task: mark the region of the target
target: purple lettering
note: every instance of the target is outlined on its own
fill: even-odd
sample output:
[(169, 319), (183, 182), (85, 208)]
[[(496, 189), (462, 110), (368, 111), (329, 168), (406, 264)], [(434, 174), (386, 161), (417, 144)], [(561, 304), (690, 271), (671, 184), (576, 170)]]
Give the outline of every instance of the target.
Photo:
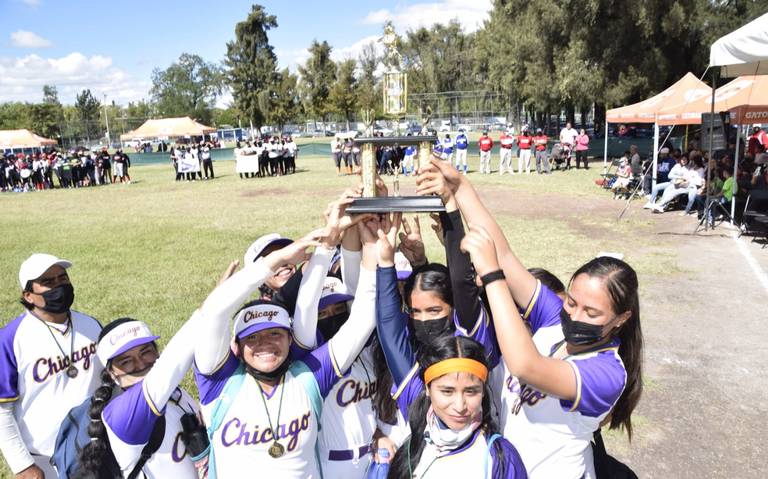
[[(241, 428), (241, 423), (238, 418), (234, 418), (226, 423), (222, 430), (221, 437), (222, 444), (226, 447), (229, 447), (236, 443), (240, 445), (241, 436), (242, 435), (238, 434), (237, 438), (230, 441), (226, 439), (228, 428), (229, 430), (230, 425), (234, 425), (235, 428)], [(243, 424), (242, 430), (246, 426)]]

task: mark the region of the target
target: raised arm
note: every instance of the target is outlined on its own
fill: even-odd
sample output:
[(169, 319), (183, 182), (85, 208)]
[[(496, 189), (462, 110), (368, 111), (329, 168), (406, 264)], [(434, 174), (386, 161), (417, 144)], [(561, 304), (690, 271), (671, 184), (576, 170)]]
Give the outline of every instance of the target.
[(293, 336), (298, 345), (305, 349), (313, 349), (316, 345), (316, 335), (318, 315), (318, 306), (323, 287), (323, 283), (327, 275), (328, 269), (336, 248), (328, 248), (325, 244), (316, 248), (304, 270), (297, 298), (293, 321)]
[(231, 338), (230, 320), (239, 307), (281, 266), (288, 263), (296, 264), (306, 259), (308, 255), (306, 251), (308, 247), (317, 245), (315, 239), (318, 235), (316, 231), (305, 237), (269, 254), (263, 258), (246, 266), (218, 286), (207, 298), (200, 309), (202, 319), (198, 337), (195, 342), (194, 359), (198, 371), (204, 375), (212, 374), (228, 356)]
[[(493, 316), (496, 334), (503, 359), (512, 376), (516, 376), (520, 381), (531, 385), (539, 391), (567, 400), (576, 400), (577, 384), (573, 368), (564, 360), (543, 356), (539, 353), (522, 319), (505, 282), (498, 280), (485, 284), (485, 289)], [(462, 242), (462, 249), (469, 253), (478, 275), (482, 276), (499, 270), (499, 264), (492, 237), (484, 228), (470, 225), (470, 231)]]
[(422, 194), (438, 193), (447, 187), (452, 191), (463, 216), (471, 220), (472, 224), (482, 227), (488, 232), (496, 246), (498, 261), (506, 276), (506, 281), (515, 302), (522, 307), (526, 307), (531, 300), (536, 289), (536, 280), (521, 263), (512, 251), (502, 231), (480, 199), (476, 191), (468, 180), (450, 165), (432, 156), (429, 166), (422, 169), (417, 180), (417, 193)]

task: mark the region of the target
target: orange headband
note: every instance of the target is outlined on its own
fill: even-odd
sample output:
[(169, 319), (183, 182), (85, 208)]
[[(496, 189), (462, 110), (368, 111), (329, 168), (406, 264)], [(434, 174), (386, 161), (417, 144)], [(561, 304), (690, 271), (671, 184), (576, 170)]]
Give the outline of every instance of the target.
[(428, 384), (435, 379), (446, 374), (456, 372), (465, 372), (473, 374), (484, 382), (486, 382), (488, 371), (486, 367), (478, 361), (466, 358), (451, 358), (434, 364), (425, 370), (424, 374), (425, 384)]

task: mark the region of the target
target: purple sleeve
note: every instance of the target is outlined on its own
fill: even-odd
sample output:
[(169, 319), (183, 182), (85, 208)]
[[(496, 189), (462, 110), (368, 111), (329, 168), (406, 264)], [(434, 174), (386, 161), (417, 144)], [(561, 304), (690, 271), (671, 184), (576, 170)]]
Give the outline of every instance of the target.
[(0, 329), (0, 374), (0, 402), (11, 402), (18, 399), (18, 368), (13, 346), (16, 332), (26, 312), (15, 319), (3, 328)]
[(480, 313), (472, 330), (468, 332), (461, 328), (454, 310), (454, 323), (456, 327), (455, 336), (461, 335), (472, 339), (483, 345), (490, 370), (497, 366), (500, 360), (501, 355), (495, 333), (495, 328), (491, 327), (490, 317), (486, 312), (485, 308), (481, 304), (480, 309)]
[[(492, 478), (517, 479), (527, 479), (527, 472), (519, 453), (509, 441), (503, 438), (498, 438), (493, 444), (491, 448), (491, 454), (493, 458)], [(499, 452), (503, 453), (503, 460), (499, 461)], [(503, 476), (502, 473), (502, 463), (503, 465)]]
[(193, 369), (195, 381), (198, 389), (201, 404), (206, 405), (215, 400), (222, 392), (227, 381), (239, 366), (240, 360), (230, 351), (226, 360), (215, 372), (210, 375), (201, 374), (195, 365)]
[(323, 398), (327, 397), (331, 389), (339, 379), (344, 376), (345, 371), (340, 371), (329, 348), (330, 343), (326, 343), (308, 353), (301, 359), (312, 372), (317, 381), (320, 392)]
[(127, 389), (118, 396), (112, 399), (103, 410), (102, 419), (122, 442), (132, 445), (138, 445), (148, 442), (157, 419), (163, 412), (154, 410), (145, 397), (142, 380)]
[(528, 321), (531, 327), (531, 333), (535, 334), (540, 328), (552, 326), (560, 324), (560, 313), (562, 309), (562, 300), (554, 293), (539, 281), (537, 281), (537, 287), (531, 300), (525, 310), (521, 312), (523, 319)]
[(408, 411), (411, 404), (417, 399), (424, 388), (424, 385), (418, 373), (420, 368), (417, 365), (414, 369), (415, 373), (406, 379), (407, 383), (403, 384), (396, 390), (393, 396), (406, 422), (409, 421)]
[(560, 400), (561, 406), (565, 411), (577, 411), (586, 416), (593, 417), (598, 417), (610, 411), (623, 392), (626, 382), (626, 372), (617, 352), (618, 348), (614, 347), (598, 353), (594, 356), (584, 359), (569, 359), (577, 378), (577, 396), (575, 401)]

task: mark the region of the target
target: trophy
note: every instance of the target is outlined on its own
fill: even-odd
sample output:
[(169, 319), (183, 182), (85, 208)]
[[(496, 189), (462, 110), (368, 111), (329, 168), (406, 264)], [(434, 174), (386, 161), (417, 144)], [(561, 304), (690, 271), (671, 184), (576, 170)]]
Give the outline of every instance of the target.
[[(439, 196), (399, 196), (399, 171), (395, 170), (393, 197), (376, 197), (375, 181), (377, 176), (376, 147), (409, 146), (416, 146), (418, 154), (414, 159), (414, 170), (418, 169), (420, 165), (428, 164), (432, 147), (437, 140), (435, 135), (421, 135), (417, 136), (372, 137), (363, 137), (355, 140), (361, 145), (361, 171), (363, 187), (363, 197), (355, 200), (346, 210), (350, 213), (356, 214), (365, 213), (405, 212), (441, 212), (445, 209)], [(390, 21), (384, 26), (384, 34), (380, 41), (384, 44), (385, 52), (383, 60), (386, 70), (383, 77), (383, 95), (384, 115), (389, 118), (398, 119), (404, 116), (407, 110), (407, 74), (402, 71), (402, 57), (396, 48), (397, 36)], [(429, 112), (427, 118), (422, 120), (424, 125), (429, 122)]]

